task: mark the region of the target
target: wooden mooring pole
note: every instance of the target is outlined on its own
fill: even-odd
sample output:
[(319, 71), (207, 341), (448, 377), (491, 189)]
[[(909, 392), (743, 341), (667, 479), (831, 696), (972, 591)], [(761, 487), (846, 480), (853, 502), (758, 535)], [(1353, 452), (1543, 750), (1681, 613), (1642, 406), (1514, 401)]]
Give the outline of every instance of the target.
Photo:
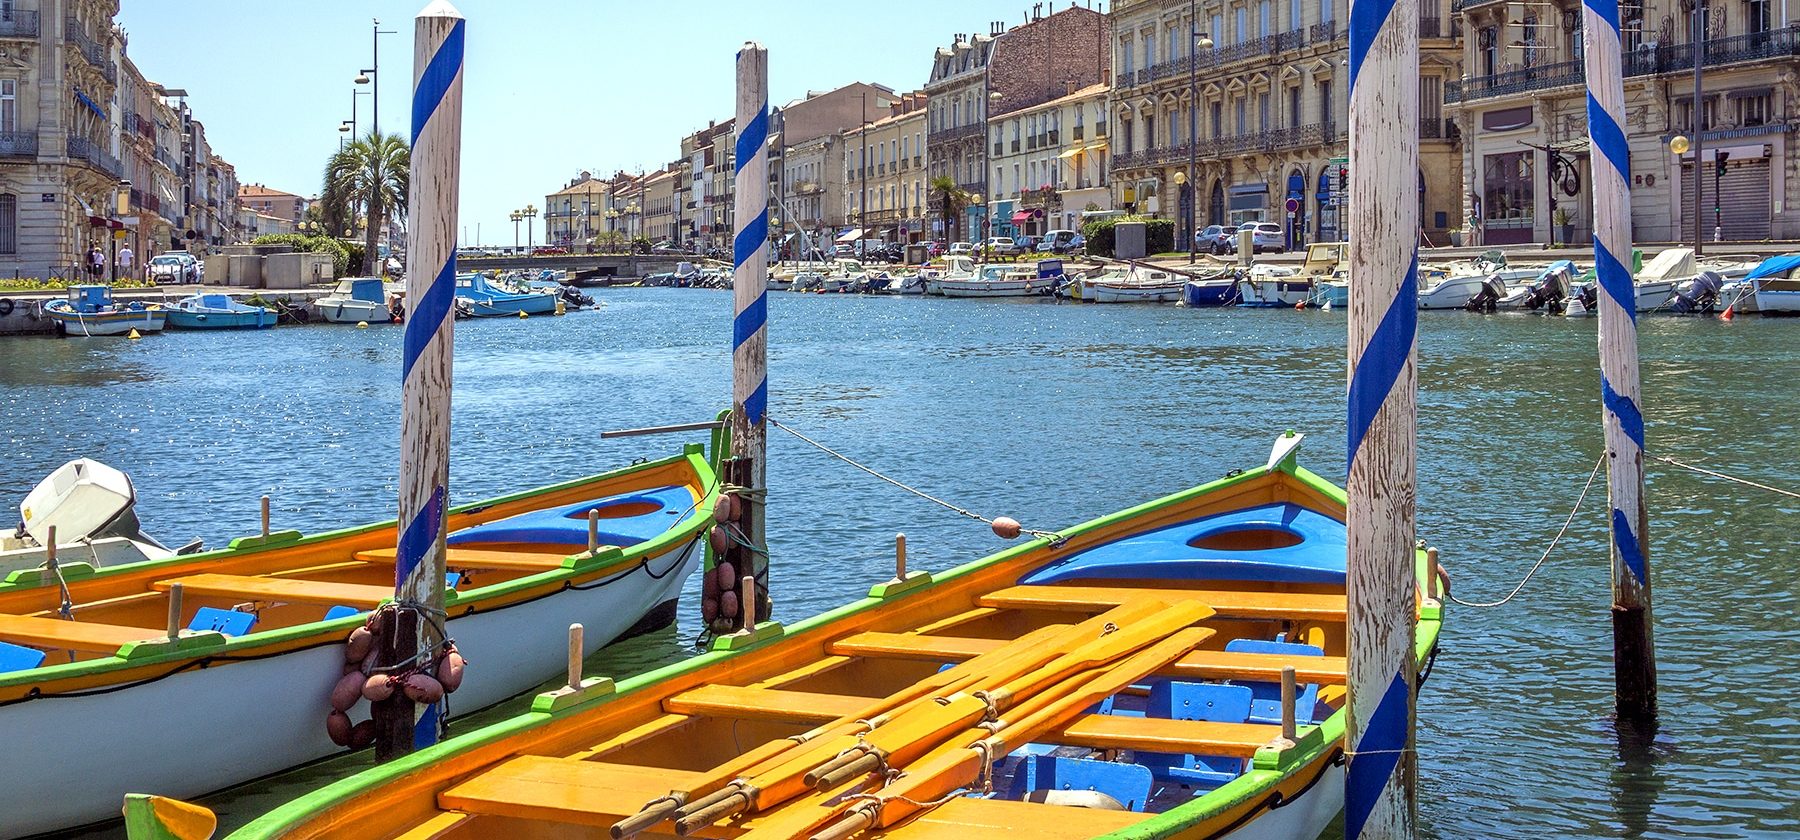
[(1644, 424), (1641, 412), (1633, 277), (1626, 263), (1631, 259), (1630, 154), (1623, 130), (1624, 99), (1621, 70), (1621, 33), (1617, 2), (1584, 0), (1582, 29), (1588, 98), (1587, 114), (1592, 153), (1595, 263), (1601, 293), (1597, 301), (1604, 439), (1608, 463), (1616, 709), (1619, 717), (1642, 720), (1656, 715), (1656, 675), (1652, 639), (1651, 593), (1643, 468)]
[(754, 576), (761, 584), (757, 591), (758, 610), (745, 603), (743, 614), (768, 615), (768, 584), (765, 525), (767, 377), (766, 359), (768, 218), (768, 96), (767, 49), (748, 41), (736, 56), (736, 73), (733, 277), (735, 307), (733, 373), (732, 454), (741, 460), (736, 482), (750, 490), (739, 498), (746, 507), (744, 540), (758, 549), (743, 552), (748, 561), (739, 572)]
[(1352, 0), (1349, 30), (1349, 198), (1357, 212), (1349, 217), (1349, 263), (1352, 277), (1348, 321), (1349, 342), (1347, 560), (1348, 632), (1345, 832), (1348, 840), (1414, 837), (1416, 812), (1413, 700), (1417, 673), (1414, 652), (1416, 596), (1415, 570), (1416, 368), (1418, 200), (1418, 0)]
[[(380, 635), (377, 666), (396, 674), (408, 667), (401, 664), (428, 665), (442, 639), (437, 636), (443, 620), (452, 366), (453, 319), (449, 317), (454, 294), (463, 80), (464, 18), (445, 0), (434, 0), (415, 19), (413, 112), (409, 214), (411, 228), (405, 285), (411, 310), (405, 324), (395, 605)], [(419, 726), (419, 711), (401, 690), (373, 706), (377, 760), (386, 761), (412, 752), (415, 744), (435, 742), (435, 719)]]

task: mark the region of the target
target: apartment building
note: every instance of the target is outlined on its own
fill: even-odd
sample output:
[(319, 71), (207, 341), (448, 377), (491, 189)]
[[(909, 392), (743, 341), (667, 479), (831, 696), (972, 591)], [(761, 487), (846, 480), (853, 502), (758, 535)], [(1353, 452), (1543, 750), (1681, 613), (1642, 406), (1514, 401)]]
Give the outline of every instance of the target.
[(1110, 98), (1109, 86), (1100, 82), (1077, 90), (1072, 80), (1065, 95), (1044, 103), (994, 115), (989, 123), (990, 197), (990, 234), (998, 236), (1040, 235), (1051, 229), (1076, 229), (1085, 214), (1111, 211), (1112, 205), (1107, 172), (1109, 149), (1106, 130)]
[[(1800, 93), (1800, 8), (1762, 0), (1712, 0), (1697, 11), (1678, 0), (1629, 0), (1620, 4), (1624, 52), (1625, 130), (1630, 153), (1633, 237), (1642, 241), (1692, 241), (1696, 219), (1703, 240), (1751, 241), (1800, 238), (1800, 179), (1793, 175), (1794, 98)], [(1465, 77), (1443, 86), (1442, 104), (1463, 139), (1464, 218), (1474, 220), (1468, 235), (1488, 244), (1591, 241), (1591, 159), (1588, 147), (1580, 4), (1569, 1), (1458, 0)], [(1678, 135), (1692, 137), (1698, 111), (1701, 136), (1699, 212), (1695, 213), (1695, 151), (1674, 154), (1668, 144)], [(1698, 14), (1702, 33), (1700, 108), (1694, 100), (1694, 24)]]
[(545, 195), (543, 206), (545, 243), (573, 251), (585, 251), (596, 234), (603, 229), (604, 205), (610, 186), (607, 182), (598, 179), (589, 171), (583, 170), (562, 188)]
[(880, 119), (844, 132), (842, 147), (843, 182), (848, 195), (846, 229), (838, 238), (847, 242), (866, 237), (889, 242), (912, 243), (926, 237), (928, 208), (926, 137), (928, 96), (922, 91), (901, 95)]
[(801, 253), (792, 249), (788, 237), (804, 232), (807, 246), (817, 247), (832, 240), (845, 221), (845, 199), (844, 136), (838, 133), (829, 133), (792, 145), (784, 145), (780, 165), (785, 196), (781, 199), (778, 217), (786, 222), (781, 228), (787, 232), (778, 237), (784, 249), (792, 253)]
[[(1120, 208), (1178, 220), (1182, 235), (1199, 226), (1265, 220), (1282, 223), (1293, 245), (1342, 238), (1347, 154), (1347, 0), (1118, 0), (1112, 12), (1115, 63), (1113, 161), (1114, 197)], [(1459, 220), (1463, 180), (1458, 133), (1443, 117), (1442, 91), (1461, 74), (1460, 29), (1448, 15), (1452, 0), (1423, 0), (1420, 9), (1420, 204), (1425, 236), (1440, 243)]]
[[(986, 161), (983, 143), (989, 102), (988, 63), (995, 38), (1005, 29), (1001, 22), (993, 22), (987, 34), (956, 34), (949, 46), (935, 49), (930, 74), (924, 88), (928, 96), (927, 129), (928, 184), (941, 177), (951, 179), (964, 193), (977, 194), (986, 192)], [(966, 239), (980, 227), (981, 207), (970, 205), (959, 215), (949, 219), (935, 218), (931, 229), (934, 238)]]

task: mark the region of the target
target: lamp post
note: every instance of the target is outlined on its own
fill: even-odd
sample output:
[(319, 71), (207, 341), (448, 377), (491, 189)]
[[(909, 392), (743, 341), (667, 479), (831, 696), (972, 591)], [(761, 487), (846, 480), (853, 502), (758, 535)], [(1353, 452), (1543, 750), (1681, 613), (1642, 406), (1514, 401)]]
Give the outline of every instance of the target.
[(1209, 34), (1198, 31), (1197, 0), (1190, 0), (1190, 21), (1189, 92), (1190, 98), (1188, 143), (1189, 147), (1188, 166), (1183, 180), (1188, 184), (1188, 205), (1186, 213), (1186, 234), (1189, 245), (1189, 264), (1195, 263), (1197, 259), (1197, 244), (1195, 235), (1197, 227), (1197, 183), (1195, 179), (1197, 159), (1198, 113), (1197, 69), (1198, 59), (1197, 49), (1211, 49), (1214, 43)]
[(604, 214), (608, 222), (608, 228), (607, 247), (610, 248), (614, 245), (614, 235), (616, 234), (617, 220), (621, 215), (618, 210), (609, 208)]
[(534, 250), (534, 221), (538, 214), (538, 210), (535, 205), (529, 203), (522, 213), (526, 219), (527, 238), (526, 236), (526, 255), (529, 257)]
[(509, 215), (510, 220), (514, 223), (515, 229), (515, 241), (514, 254), (518, 253), (519, 249), (519, 224), (524, 218), (523, 212), (519, 210), (514, 210)]
[(987, 260), (987, 251), (988, 247), (987, 236), (987, 215), (985, 196), (981, 193), (977, 193), (969, 197), (971, 204), (980, 207), (980, 216), (982, 224), (981, 230), (981, 262), (985, 264)]
[(371, 84), (372, 108), (372, 134), (379, 134), (379, 78), (378, 74), (379, 60), (379, 34), (394, 34), (394, 30), (379, 30), (379, 19), (372, 19), (372, 67), (361, 70), (354, 82), (359, 85)]
[[(1690, 0), (1692, 17), (1691, 36), (1694, 89), (1691, 112), (1691, 143), (1694, 159), (1692, 186), (1693, 192), (1693, 229), (1694, 251), (1696, 256), (1703, 254), (1703, 200), (1702, 196), (1703, 176), (1702, 168), (1703, 150), (1703, 136), (1705, 111), (1703, 97), (1703, 69), (1705, 54), (1704, 39), (1705, 21), (1708, 11), (1706, 0)], [(1715, 204), (1718, 198), (1715, 192)]]

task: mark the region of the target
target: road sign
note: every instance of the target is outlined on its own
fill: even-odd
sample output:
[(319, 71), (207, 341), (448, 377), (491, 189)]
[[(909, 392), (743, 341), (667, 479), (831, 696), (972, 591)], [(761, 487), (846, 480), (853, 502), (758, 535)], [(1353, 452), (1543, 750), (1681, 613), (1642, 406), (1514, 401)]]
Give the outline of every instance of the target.
[(1291, 214), (1298, 212), (1300, 208), (1300, 201), (1296, 198), (1291, 197), (1287, 199), (1285, 204), (1287, 212)]

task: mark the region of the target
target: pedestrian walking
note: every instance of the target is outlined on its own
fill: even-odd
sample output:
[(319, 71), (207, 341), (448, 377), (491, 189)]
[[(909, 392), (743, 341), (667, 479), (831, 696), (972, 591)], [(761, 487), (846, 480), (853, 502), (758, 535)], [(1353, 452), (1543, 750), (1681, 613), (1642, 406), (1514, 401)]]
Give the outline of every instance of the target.
[(122, 245), (118, 251), (116, 264), (118, 277), (135, 280), (133, 272), (135, 255), (129, 245)]
[(98, 282), (105, 270), (106, 262), (106, 256), (97, 243), (92, 245), (88, 258), (88, 270), (94, 281)]

